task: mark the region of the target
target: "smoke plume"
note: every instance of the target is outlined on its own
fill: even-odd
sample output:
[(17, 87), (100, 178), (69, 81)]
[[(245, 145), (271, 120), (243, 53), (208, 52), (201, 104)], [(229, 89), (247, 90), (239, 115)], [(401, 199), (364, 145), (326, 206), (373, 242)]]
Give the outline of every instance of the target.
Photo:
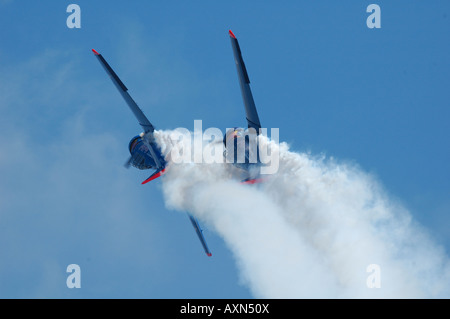
[[(408, 211), (389, 197), (374, 177), (364, 172), (356, 166), (309, 154), (292, 152), (285, 143), (276, 144), (261, 136), (260, 143), (267, 143), (270, 150), (279, 154), (279, 171), (262, 184), (244, 185), (232, 178), (230, 164), (205, 164), (197, 163), (169, 164), (169, 168), (163, 179), (163, 191), (168, 208), (183, 211), (188, 211), (221, 236), (234, 255), (242, 279), (256, 298), (421, 298), (450, 297), (450, 264), (443, 248), (434, 243), (426, 230), (415, 222)], [(169, 131), (157, 131), (157, 139), (165, 152), (173, 146)], [(371, 286), (370, 280), (376, 274), (379, 285)], [(379, 272), (373, 274), (371, 266), (375, 265)]]

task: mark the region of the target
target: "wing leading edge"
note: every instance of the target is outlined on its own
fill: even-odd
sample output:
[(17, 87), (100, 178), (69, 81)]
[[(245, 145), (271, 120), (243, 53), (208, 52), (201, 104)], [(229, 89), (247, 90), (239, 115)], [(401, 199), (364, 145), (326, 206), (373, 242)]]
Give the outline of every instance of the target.
[(242, 55), (238, 41), (236, 37), (233, 32), (229, 29), (229, 33), (234, 55), (234, 59), (236, 64), (239, 81), (242, 95), (245, 107), (247, 123), (249, 128), (254, 128), (258, 134), (261, 127), (258, 114), (256, 108), (250, 87), (250, 82), (248, 74), (243, 60)]

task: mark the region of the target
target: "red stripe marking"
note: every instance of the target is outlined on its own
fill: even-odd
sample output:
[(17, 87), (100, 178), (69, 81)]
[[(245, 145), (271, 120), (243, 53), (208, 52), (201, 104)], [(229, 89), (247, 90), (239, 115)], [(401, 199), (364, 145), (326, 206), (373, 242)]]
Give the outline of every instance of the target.
[(254, 179), (243, 181), (242, 180), (241, 184), (252, 184), (261, 183), (265, 181), (265, 179), (261, 178), (256, 178), (258, 179)]
[(229, 34), (232, 38), (236, 39), (236, 37), (232, 31), (230, 30), (229, 29)]
[(161, 176), (165, 171), (165, 169), (163, 169), (163, 170), (152, 176), (141, 183), (141, 184), (145, 184)]
[(93, 53), (96, 55), (101, 55), (94, 49), (92, 49)]

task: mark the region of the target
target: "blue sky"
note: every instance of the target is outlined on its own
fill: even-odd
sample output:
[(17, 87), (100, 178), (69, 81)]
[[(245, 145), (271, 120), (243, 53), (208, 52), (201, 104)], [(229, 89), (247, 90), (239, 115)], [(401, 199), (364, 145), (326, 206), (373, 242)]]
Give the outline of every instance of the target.
[[(294, 150), (321, 154), (357, 164), (361, 169), (374, 175), (393, 198), (402, 203), (448, 253), (450, 249), (450, 170), (449, 129), (450, 45), (448, 41), (450, 5), (449, 1), (376, 1), (381, 8), (381, 29), (368, 29), (366, 23), (368, 2), (360, 1), (286, 1), (280, 2), (243, 1), (143, 2), (75, 1), (81, 8), (81, 29), (68, 29), (66, 8), (71, 2), (2, 0), (0, 4), (0, 205), (0, 298), (251, 298), (251, 293), (241, 279), (231, 252), (213, 231), (204, 230), (214, 258), (206, 258), (186, 215), (165, 208), (159, 181), (142, 186), (140, 182), (149, 176), (148, 172), (123, 169), (129, 140), (141, 129), (91, 52), (92, 47), (103, 54), (130, 90), (131, 94), (158, 129), (193, 128), (194, 119), (203, 119), (203, 128), (245, 126), (245, 118), (228, 33), (231, 28), (240, 41), (262, 126), (280, 128), (280, 140), (288, 142)], [(79, 264), (82, 272), (82, 289), (66, 288), (66, 266), (73, 263)]]

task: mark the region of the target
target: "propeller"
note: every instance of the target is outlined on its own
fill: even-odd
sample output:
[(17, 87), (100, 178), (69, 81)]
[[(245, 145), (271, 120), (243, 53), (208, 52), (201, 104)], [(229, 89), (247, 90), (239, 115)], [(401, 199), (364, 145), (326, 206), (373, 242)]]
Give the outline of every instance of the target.
[(129, 169), (133, 160), (133, 158), (131, 155), (125, 163), (124, 162), (124, 167), (127, 169)]

